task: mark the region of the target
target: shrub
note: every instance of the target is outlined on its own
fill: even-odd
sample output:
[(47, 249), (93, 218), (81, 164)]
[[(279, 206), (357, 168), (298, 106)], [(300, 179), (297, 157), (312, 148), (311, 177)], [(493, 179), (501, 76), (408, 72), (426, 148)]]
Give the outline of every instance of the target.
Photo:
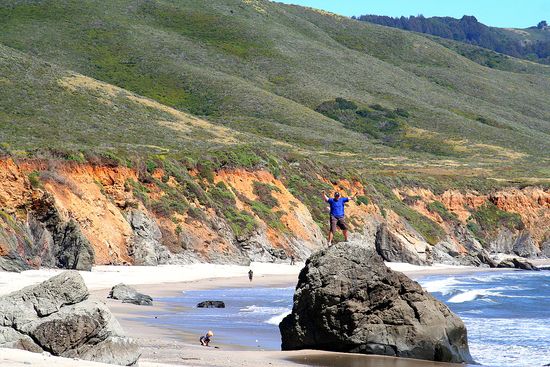
[(151, 160), (147, 160), (146, 165), (146, 169), (148, 173), (153, 173), (158, 167), (157, 163), (155, 161)]
[(524, 223), (523, 223), (520, 215), (516, 213), (511, 213), (501, 210), (497, 206), (490, 202), (487, 202), (472, 213), (472, 217), (484, 232), (494, 232), (503, 227), (513, 230), (520, 230), (524, 229)]
[(155, 201), (151, 204), (151, 210), (157, 214), (164, 217), (168, 217), (175, 212), (181, 214), (185, 214), (187, 210), (187, 206), (185, 202), (174, 196), (168, 194), (163, 196), (159, 200)]
[(409, 112), (404, 109), (400, 108), (398, 108), (394, 110), (394, 113), (399, 116), (406, 118), (410, 117), (410, 116)]
[(132, 191), (133, 195), (138, 199), (147, 207), (149, 207), (150, 200), (149, 199), (148, 192), (149, 194), (149, 189), (145, 186), (139, 182), (131, 179), (128, 179), (125, 183), (125, 190), (128, 191)]
[(427, 205), (427, 209), (431, 212), (433, 213), (437, 213), (444, 221), (451, 222), (458, 222), (458, 217), (453, 213), (448, 211), (444, 204), (438, 201), (432, 201)]
[(212, 163), (209, 161), (204, 161), (200, 163), (198, 163), (196, 167), (200, 178), (205, 179), (207, 182), (212, 183), (214, 182), (214, 173)]
[(275, 207), (279, 205), (278, 201), (272, 194), (273, 191), (281, 192), (277, 187), (269, 184), (263, 183), (254, 180), (253, 185), (253, 192), (257, 197), (260, 202), (271, 208)]
[(356, 199), (357, 203), (360, 205), (367, 205), (369, 204), (369, 200), (368, 197), (364, 196), (358, 196)]
[(208, 192), (214, 203), (216, 205), (221, 208), (229, 206), (235, 206), (235, 197), (231, 191), (227, 187), (224, 183), (220, 181), (212, 188)]
[(353, 102), (340, 97), (339, 97), (335, 99), (335, 100), (337, 108), (342, 110), (349, 109), (355, 110), (359, 107)]
[(42, 187), (42, 184), (40, 180), (40, 176), (38, 172), (36, 171), (34, 171), (30, 173), (29, 172), (28, 177), (29, 181), (32, 188), (34, 189)]
[(245, 211), (239, 211), (233, 207), (226, 207), (223, 213), (231, 228), (236, 237), (241, 238), (250, 236), (256, 228), (256, 222), (250, 214)]

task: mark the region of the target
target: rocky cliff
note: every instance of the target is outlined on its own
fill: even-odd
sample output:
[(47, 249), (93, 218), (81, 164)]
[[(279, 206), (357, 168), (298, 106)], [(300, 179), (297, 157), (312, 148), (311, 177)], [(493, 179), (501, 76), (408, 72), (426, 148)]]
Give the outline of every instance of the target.
[(232, 167), (210, 170), (198, 164), (192, 167), (168, 165), (130, 168), (110, 162), (83, 163), (55, 160), (13, 160), (8, 158), (0, 161), (0, 268), (13, 271), (42, 266), (75, 269), (88, 269), (94, 264), (127, 264), (150, 265), (204, 261), (223, 263), (247, 263), (251, 261), (287, 261), (291, 256), (302, 260), (325, 242), (326, 209), (318, 197), (317, 189), (338, 190), (358, 198), (347, 206), (348, 221), (353, 231), (375, 241), (379, 253), (388, 261), (402, 261), (419, 264), (442, 262), (458, 264), (492, 265), (491, 254), (506, 253), (529, 257), (550, 256), (550, 191), (536, 187), (503, 189), (486, 194), (474, 192), (447, 191), (438, 194), (426, 189), (414, 187), (382, 188), (349, 179), (328, 181), (311, 172), (304, 172), (319, 184), (314, 186), (299, 177), (272, 172), (266, 168), (247, 169)]

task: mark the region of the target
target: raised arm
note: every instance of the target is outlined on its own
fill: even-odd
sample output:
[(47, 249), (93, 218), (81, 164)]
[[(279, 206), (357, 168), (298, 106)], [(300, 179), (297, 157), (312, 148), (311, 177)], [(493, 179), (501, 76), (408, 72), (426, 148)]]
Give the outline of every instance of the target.
[(328, 202), (329, 198), (328, 197), (323, 190), (322, 195), (322, 197), (325, 202)]

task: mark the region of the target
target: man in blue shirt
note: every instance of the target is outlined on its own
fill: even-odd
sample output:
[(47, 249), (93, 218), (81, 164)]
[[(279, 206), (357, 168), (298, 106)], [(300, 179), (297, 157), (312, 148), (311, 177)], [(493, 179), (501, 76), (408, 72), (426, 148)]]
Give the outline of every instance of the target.
[(329, 198), (324, 192), (322, 194), (324, 201), (330, 205), (330, 229), (328, 239), (329, 245), (331, 245), (336, 227), (339, 227), (343, 232), (344, 238), (346, 242), (348, 240), (347, 231), (347, 226), (345, 222), (344, 206), (346, 202), (354, 198), (350, 197), (345, 197), (341, 198), (339, 192), (335, 192), (333, 198)]

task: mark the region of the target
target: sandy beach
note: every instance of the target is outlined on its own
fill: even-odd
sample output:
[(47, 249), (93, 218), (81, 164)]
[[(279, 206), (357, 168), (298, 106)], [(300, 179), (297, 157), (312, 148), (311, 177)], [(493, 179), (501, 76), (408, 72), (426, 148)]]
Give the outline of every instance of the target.
[[(95, 267), (92, 272), (81, 272), (89, 289), (92, 297), (105, 302), (120, 322), (127, 335), (138, 341), (142, 351), (140, 366), (163, 366), (172, 365), (195, 366), (274, 366), (297, 366), (296, 362), (317, 366), (377, 366), (382, 367), (450, 366), (446, 364), (395, 358), (344, 354), (306, 350), (293, 352), (251, 350), (237, 345), (225, 345), (215, 344), (218, 348), (205, 348), (197, 344), (197, 335), (173, 328), (153, 326), (148, 320), (181, 312), (181, 308), (155, 301), (154, 306), (137, 306), (106, 298), (112, 286), (121, 282), (132, 285), (140, 292), (151, 295), (154, 299), (179, 295), (184, 291), (239, 287), (287, 287), (295, 284), (303, 264), (294, 265), (254, 263), (249, 266), (198, 264), (181, 266), (137, 267), (125, 267), (105, 266)], [(20, 365), (47, 366), (56, 365), (62, 367), (76, 365), (74, 360), (14, 350), (0, 349), (0, 365)], [(0, 294), (5, 294), (28, 285), (40, 282), (60, 272), (60, 270), (43, 269), (18, 273), (2, 273), (0, 279)], [(430, 267), (396, 263), (389, 263), (391, 269), (401, 271), (414, 279), (422, 276), (499, 270), (457, 266), (435, 265)], [(101, 366), (102, 364), (78, 361), (77, 366)], [(254, 281), (249, 283), (247, 275), (249, 268), (254, 270)]]

